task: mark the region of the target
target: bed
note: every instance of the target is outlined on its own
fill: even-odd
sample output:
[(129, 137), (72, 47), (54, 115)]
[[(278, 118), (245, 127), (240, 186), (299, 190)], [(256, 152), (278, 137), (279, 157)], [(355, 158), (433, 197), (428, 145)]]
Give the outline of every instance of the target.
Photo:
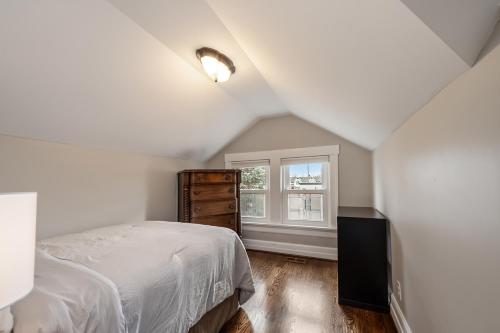
[(15, 318), (14, 333), (94, 332), (141, 333), (171, 332), (176, 333), (216, 333), (222, 326), (254, 292), (253, 280), (247, 254), (237, 234), (228, 229), (204, 225), (170, 222), (141, 222), (139, 223), (118, 225), (47, 239), (37, 243), (34, 291), (11, 308)]

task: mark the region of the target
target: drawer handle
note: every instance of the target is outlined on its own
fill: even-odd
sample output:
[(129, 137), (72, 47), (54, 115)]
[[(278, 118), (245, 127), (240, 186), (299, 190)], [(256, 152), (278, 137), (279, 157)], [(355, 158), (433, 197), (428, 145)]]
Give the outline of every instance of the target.
[(234, 209), (236, 207), (234, 203), (230, 203), (232, 204), (229, 204), (229, 208), (232, 209)]
[(195, 207), (194, 210), (196, 212), (200, 212), (201, 211), (201, 207)]
[(200, 193), (200, 191), (193, 191), (194, 196), (195, 195), (199, 195)]
[(234, 187), (230, 187), (232, 188), (229, 188), (228, 192), (230, 193), (234, 193), (235, 192), (235, 188)]
[(230, 174), (226, 174), (224, 177), (225, 180), (228, 181), (231, 179), (231, 175)]

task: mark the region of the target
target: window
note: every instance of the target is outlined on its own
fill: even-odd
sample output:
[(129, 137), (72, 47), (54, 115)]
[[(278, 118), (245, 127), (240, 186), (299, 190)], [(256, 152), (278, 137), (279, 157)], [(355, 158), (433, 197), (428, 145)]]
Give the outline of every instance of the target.
[(338, 146), (324, 146), (292, 149), (228, 154), (224, 155), (226, 168), (234, 168), (241, 169), (242, 181), (240, 187), (240, 209), (244, 230), (246, 224), (250, 228), (273, 228), (280, 226), (286, 228), (334, 228), (336, 224), (338, 185)]
[(269, 160), (265, 160), (261, 161), (250, 161), (236, 162), (232, 163), (232, 168), (241, 169), (240, 200), (240, 208), (242, 219), (245, 221), (258, 221), (263, 222), (269, 216), (268, 212), (269, 204)]
[(328, 156), (323, 157), (282, 159), (281, 163), (282, 167), (283, 187), (283, 197), (282, 201), (284, 219), (284, 223), (293, 224), (318, 225), (326, 225), (328, 214), (328, 195), (329, 191), (328, 170)]

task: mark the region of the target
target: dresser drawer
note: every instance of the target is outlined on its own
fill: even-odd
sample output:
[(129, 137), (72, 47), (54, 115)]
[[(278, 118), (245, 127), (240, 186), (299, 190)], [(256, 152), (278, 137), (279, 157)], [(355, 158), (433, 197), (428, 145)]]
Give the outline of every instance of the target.
[(231, 200), (213, 201), (193, 201), (191, 208), (191, 218), (197, 217), (228, 214), (237, 212), (237, 208), (236, 199)]
[(236, 191), (236, 184), (215, 184), (213, 185), (193, 185), (191, 188), (191, 200), (202, 200), (225, 199), (234, 199)]
[(236, 225), (237, 218), (237, 214), (231, 214), (227, 215), (222, 215), (202, 217), (193, 218), (191, 219), (191, 223), (193, 223), (209, 225), (228, 228), (236, 231), (237, 230)]
[(195, 184), (218, 183), (235, 183), (236, 179), (235, 174), (230, 172), (206, 172), (202, 173), (200, 172), (196, 172), (191, 174), (191, 183)]

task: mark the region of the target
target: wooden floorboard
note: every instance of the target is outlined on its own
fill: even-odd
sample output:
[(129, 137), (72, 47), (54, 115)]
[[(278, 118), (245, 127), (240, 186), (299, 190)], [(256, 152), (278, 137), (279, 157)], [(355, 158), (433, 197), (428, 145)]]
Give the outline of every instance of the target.
[(281, 255), (254, 251), (248, 251), (256, 286), (256, 293), (223, 328), (222, 333), (315, 333), (340, 332), (353, 333), (370, 332), (379, 333), (386, 332), (395, 333), (396, 331), (390, 315), (344, 306), (339, 306), (337, 302), (337, 262)]

